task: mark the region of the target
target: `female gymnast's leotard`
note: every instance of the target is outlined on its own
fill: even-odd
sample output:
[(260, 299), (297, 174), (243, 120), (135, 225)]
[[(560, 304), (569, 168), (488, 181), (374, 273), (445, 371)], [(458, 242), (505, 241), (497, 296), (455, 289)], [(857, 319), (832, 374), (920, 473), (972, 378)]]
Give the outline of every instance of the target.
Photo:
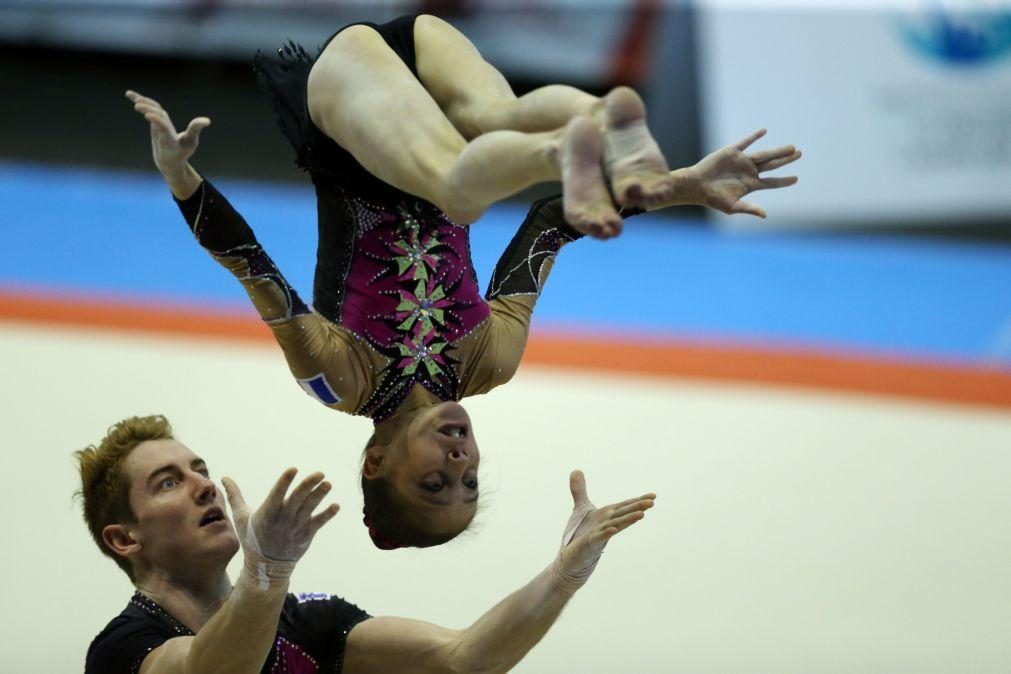
[[(257, 241), (247, 223), (206, 179), (195, 194), (178, 205), (200, 244), (239, 279), (282, 348), (293, 375), (307, 393), (329, 407), (379, 421), (435, 400), (456, 400), (488, 391), (512, 378), (526, 343), (531, 312), (560, 247), (582, 236), (564, 222), (561, 198), (536, 201), (497, 265), (485, 297), (481, 297), (470, 257), (469, 228), (452, 222), (432, 204), (379, 181), (310, 121), (306, 101), (306, 84), (313, 62), (303, 48), (289, 43), (275, 58), (257, 54), (256, 69), (262, 87), (271, 96), (281, 128), (297, 151), (297, 163), (310, 173), (317, 195), (319, 238), (312, 310), (304, 304)], [(374, 26), (415, 74), (412, 16)]]

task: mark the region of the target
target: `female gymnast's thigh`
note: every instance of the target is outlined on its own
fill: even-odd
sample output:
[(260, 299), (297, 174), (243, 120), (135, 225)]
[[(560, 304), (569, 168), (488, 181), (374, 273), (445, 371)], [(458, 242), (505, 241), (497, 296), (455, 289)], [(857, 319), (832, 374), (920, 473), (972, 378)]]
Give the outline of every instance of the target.
[(312, 121), (326, 134), (355, 157), (358, 162), (375, 177), (397, 188), (437, 204), (442, 202), (443, 190), (450, 170), (467, 143), (422, 84), (376, 30), (366, 25), (354, 25), (340, 32), (327, 45), (310, 72), (307, 89), (309, 110)]

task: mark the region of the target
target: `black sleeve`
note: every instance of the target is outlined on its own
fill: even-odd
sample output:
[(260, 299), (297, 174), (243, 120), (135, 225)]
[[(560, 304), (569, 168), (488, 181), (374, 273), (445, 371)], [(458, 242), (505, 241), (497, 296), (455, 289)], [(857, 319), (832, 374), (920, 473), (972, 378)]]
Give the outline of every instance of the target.
[[(230, 270), (246, 288), (255, 306), (265, 321), (270, 321), (309, 313), (308, 307), (259, 244), (251, 228), (226, 199), (210, 182), (204, 179), (196, 192), (188, 199), (175, 201), (197, 241), (204, 248), (221, 264)], [(257, 292), (259, 282), (268, 282), (279, 289), (283, 304), (283, 310), (278, 309), (275, 294)]]
[(208, 181), (208, 180), (204, 179), (193, 196), (185, 200), (175, 200), (183, 216), (200, 245), (215, 254), (222, 255), (242, 246), (257, 246), (258, 242), (253, 232), (246, 222), (221, 193)]
[[(537, 200), (532, 205), (525, 220), (497, 263), (485, 297), (490, 301), (498, 297), (522, 294), (539, 294), (545, 276), (540, 273), (546, 261), (553, 260), (564, 245), (584, 236), (567, 224), (564, 218), (563, 201), (561, 195)], [(638, 208), (622, 209), (620, 213), (623, 219), (646, 212)]]
[(353, 627), (370, 617), (365, 611), (337, 596), (326, 594), (291, 594), (286, 602), (282, 623), (288, 623), (294, 631), (293, 637), (306, 650), (315, 656), (320, 665), (319, 671), (339, 674), (342, 669), (347, 636)]
[(172, 638), (163, 628), (153, 624), (147, 624), (134, 621), (113, 622), (103, 632), (96, 637), (89, 648), (86, 659), (85, 674), (136, 674), (146, 656), (153, 650)]
[(497, 263), (486, 293), (486, 299), (490, 301), (498, 297), (521, 294), (539, 294), (541, 287), (541, 270), (546, 262), (553, 259), (564, 245), (584, 236), (565, 223), (561, 196), (540, 199), (533, 203), (525, 219)]

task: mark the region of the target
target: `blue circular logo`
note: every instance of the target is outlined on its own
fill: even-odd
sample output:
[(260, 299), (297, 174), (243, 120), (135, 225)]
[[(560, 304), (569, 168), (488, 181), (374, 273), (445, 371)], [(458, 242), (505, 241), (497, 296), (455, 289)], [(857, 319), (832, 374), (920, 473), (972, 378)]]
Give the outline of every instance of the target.
[(904, 16), (901, 20), (901, 30), (907, 42), (918, 52), (935, 60), (954, 65), (967, 66), (981, 65), (998, 60), (1011, 51), (1011, 12), (1003, 11), (945, 11), (939, 8), (913, 16)]

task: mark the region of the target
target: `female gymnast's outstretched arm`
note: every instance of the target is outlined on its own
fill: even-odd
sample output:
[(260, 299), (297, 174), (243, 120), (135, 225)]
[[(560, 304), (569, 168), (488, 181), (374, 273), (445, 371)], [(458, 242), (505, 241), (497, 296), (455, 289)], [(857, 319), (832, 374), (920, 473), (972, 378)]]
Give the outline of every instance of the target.
[(260, 245), (250, 227), (216, 188), (196, 171), (189, 161), (197, 148), (201, 131), (211, 123), (207, 117), (194, 118), (183, 132), (177, 132), (168, 114), (158, 102), (129, 90), (126, 95), (150, 124), (153, 157), (197, 241), (220, 264), (230, 271), (244, 287), (260, 317), (271, 330), (282, 349), (292, 374), (304, 391), (330, 408), (352, 413), (362, 405), (374, 386), (375, 366), (367, 349), (345, 331), (321, 318), (306, 305)]
[[(561, 198), (548, 198), (534, 203), (516, 235), (496, 265), (486, 295), (491, 311), (488, 326), (463, 347), (471, 347), (481, 355), (469, 358), (470, 366), (462, 386), (463, 396), (485, 393), (509, 380), (517, 370), (526, 343), (531, 316), (538, 297), (545, 284), (559, 249), (578, 235), (567, 227), (562, 215)], [(792, 145), (747, 153), (747, 149), (767, 132), (759, 129), (743, 139), (712, 152), (694, 165), (672, 171), (670, 175), (675, 190), (668, 199), (651, 206), (650, 211), (686, 205), (703, 206), (729, 214), (749, 214), (764, 218), (766, 214), (764, 208), (743, 199), (754, 191), (787, 187), (797, 183), (797, 176), (768, 176), (763, 174), (783, 167), (800, 159), (802, 153)], [(622, 212), (627, 217), (644, 211), (637, 209)]]

